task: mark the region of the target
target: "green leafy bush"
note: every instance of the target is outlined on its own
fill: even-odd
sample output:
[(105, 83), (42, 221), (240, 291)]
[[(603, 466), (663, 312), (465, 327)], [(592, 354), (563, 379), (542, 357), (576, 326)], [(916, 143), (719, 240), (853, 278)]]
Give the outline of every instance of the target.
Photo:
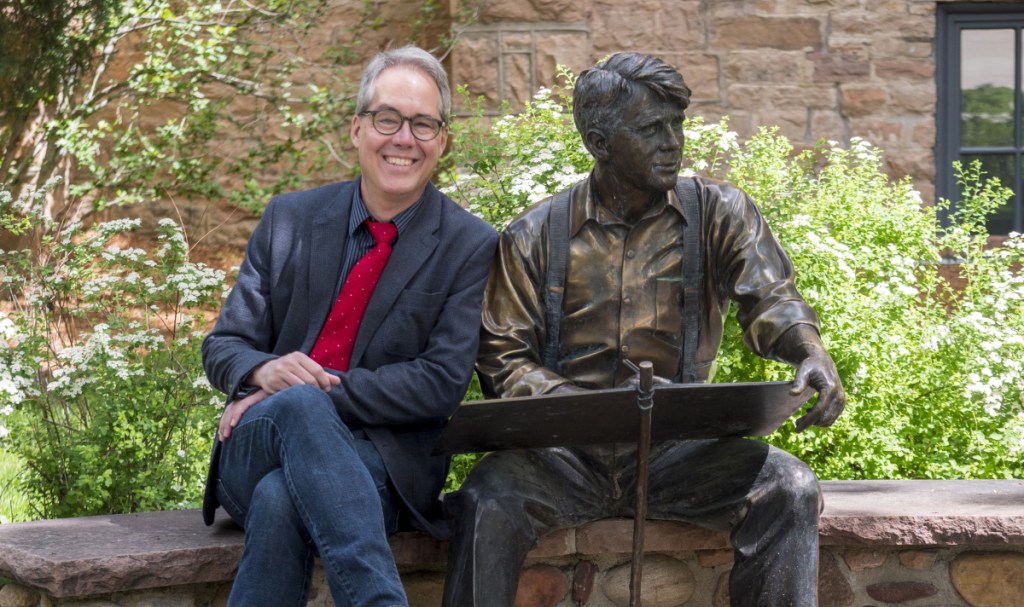
[[(797, 268), (799, 289), (821, 318), (825, 342), (836, 361), (849, 397), (848, 409), (833, 428), (796, 433), (791, 422), (767, 439), (806, 460), (822, 478), (983, 478), (1020, 476), (1024, 429), (1024, 275), (1020, 272), (1024, 240), (1017, 234), (990, 251), (983, 219), (1012, 194), (994, 179), (986, 181), (978, 166), (955, 167), (964, 193), (950, 225), (942, 226), (937, 211), (948, 208), (949, 201), (926, 207), (907, 179), (892, 180), (881, 171), (880, 150), (857, 138), (846, 148), (830, 141), (799, 154), (775, 129), (763, 129), (743, 143), (728, 128), (727, 119), (713, 125), (692, 117), (685, 122), (684, 169), (738, 184), (756, 200)], [(467, 151), (448, 173), (447, 192), (500, 228), (529, 204), (565, 187), (591, 168), (572, 123), (570, 94), (542, 91), (520, 112), (501, 117), (489, 131), (476, 122), (464, 128)], [(715, 381), (792, 380), (792, 368), (755, 357), (742, 345), (734, 313), (729, 317)]]
[(0, 335), (7, 347), (0, 351), (0, 446), (26, 463), (20, 475), (20, 491), (28, 500), (32, 518), (171, 508), (195, 504), (200, 496), (209, 444), (220, 410), (221, 398), (204, 379), (199, 348), (207, 319), (219, 308), (226, 288), (224, 273), (189, 261), (187, 244), (176, 222), (161, 220), (157, 242), (150, 250), (134, 247), (128, 237), (139, 225), (139, 220), (117, 220), (87, 228), (76, 222), (64, 224), (46, 219), (39, 211), (46, 192), (14, 198), (6, 191), (0, 191), (0, 224), (17, 235), (31, 231), (38, 236), (30, 249), (2, 251)]

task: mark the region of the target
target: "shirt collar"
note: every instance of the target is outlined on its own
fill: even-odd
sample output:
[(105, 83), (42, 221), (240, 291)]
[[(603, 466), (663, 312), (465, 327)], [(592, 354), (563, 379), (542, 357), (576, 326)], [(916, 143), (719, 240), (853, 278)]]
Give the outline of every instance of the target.
[[(587, 178), (572, 189), (570, 204), (571, 213), (570, 222), (570, 238), (576, 236), (586, 221), (593, 221), (603, 225), (621, 223), (615, 215), (597, 203), (597, 198), (594, 192), (594, 183), (593, 171)], [(658, 204), (655, 208), (645, 213), (645, 217), (659, 215), (667, 209), (671, 209), (678, 213), (685, 224), (682, 206), (674, 188), (667, 191), (667, 202)]]
[[(360, 188), (360, 180), (357, 179), (354, 190), (353, 199), (348, 226), (348, 232), (349, 236), (354, 235), (367, 219), (372, 218), (361, 199)], [(402, 235), (412, 221), (420, 207), (423, 200), (426, 196), (426, 188), (423, 195), (411, 206), (394, 217), (392, 220), (396, 227), (398, 235)]]

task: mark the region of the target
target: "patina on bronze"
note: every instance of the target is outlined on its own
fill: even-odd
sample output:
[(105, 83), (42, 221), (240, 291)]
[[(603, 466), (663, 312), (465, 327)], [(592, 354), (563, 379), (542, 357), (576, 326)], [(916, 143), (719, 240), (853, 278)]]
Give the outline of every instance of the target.
[[(636, 441), (637, 483), (630, 582), (630, 606), (640, 605), (647, 499), (649, 452), (651, 441), (756, 436), (765, 436), (773, 432), (794, 414), (812, 395), (810, 388), (794, 395), (790, 382), (766, 382), (723, 384), (686, 384), (654, 385), (653, 365), (645, 360), (638, 366), (627, 360), (627, 365), (637, 373), (638, 382), (635, 390), (624, 388), (478, 401), (463, 403), (449, 421), (434, 450), (435, 455), (560, 446), (576, 446), (629, 441)], [(579, 424), (580, 419), (592, 419), (595, 423)], [(652, 424), (656, 408), (658, 425)]]
[[(796, 290), (793, 267), (752, 200), (741, 189), (712, 179), (680, 177), (684, 117), (691, 93), (679, 73), (658, 58), (621, 52), (579, 75), (574, 88), (574, 121), (595, 164), (589, 177), (535, 206), (510, 223), (502, 235), (485, 293), (478, 373), (486, 396), (509, 398), (633, 387), (638, 380), (625, 361), (650, 361), (655, 383), (705, 382), (711, 377), (729, 304), (734, 301), (745, 344), (756, 354), (796, 367), (792, 391), (815, 390), (819, 398), (796, 422), (798, 429), (831, 425), (844, 409), (845, 397), (835, 366), (820, 340), (817, 317)], [(732, 607), (808, 607), (816, 604), (817, 532), (820, 492), (814, 473), (795, 457), (762, 442), (744, 439), (651, 440), (648, 483), (641, 487), (636, 468), (637, 445), (618, 443), (496, 451), (483, 457), (458, 491), (446, 497), (452, 529), (444, 603), (446, 607), (511, 607), (521, 566), (536, 538), (552, 530), (611, 516), (636, 516), (636, 493), (646, 489), (648, 517), (689, 521), (729, 531), (735, 552), (728, 588)], [(564, 279), (558, 270), (560, 256), (565, 258)], [(658, 427), (656, 403), (652, 435)]]
[[(463, 402), (449, 421), (434, 449), (434, 455), (510, 450), (514, 449), (596, 445), (614, 442), (638, 443), (640, 439), (641, 408), (637, 391), (630, 388), (611, 389)], [(701, 439), (769, 435), (784, 423), (814, 394), (810, 388), (799, 394), (792, 394), (792, 382), (742, 382), (714, 384), (672, 384), (654, 385), (651, 394), (655, 419), (651, 428), (651, 440), (657, 442), (670, 440)]]
[(647, 513), (647, 494), (649, 455), (651, 435), (653, 400), (653, 365), (648, 361), (642, 361), (636, 371), (638, 375), (638, 408), (640, 417), (637, 462), (636, 512), (634, 519), (630, 589), (630, 607), (640, 607), (641, 603), (642, 573), (644, 549), (644, 530)]

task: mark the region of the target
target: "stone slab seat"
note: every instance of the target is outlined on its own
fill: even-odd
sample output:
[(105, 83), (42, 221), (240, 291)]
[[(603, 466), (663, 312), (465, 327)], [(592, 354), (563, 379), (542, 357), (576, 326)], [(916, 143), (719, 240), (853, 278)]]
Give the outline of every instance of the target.
[[(242, 551), (243, 532), (221, 515), (216, 525), (207, 529), (196, 509), (67, 519), (0, 525), (0, 575), (60, 598), (172, 586), (232, 580)], [(967, 544), (977, 547), (1024, 546), (1024, 481), (1015, 480), (923, 481), (823, 481), (825, 508), (819, 525), (822, 546), (952, 546)], [(552, 533), (542, 539), (530, 555), (530, 559), (567, 558), (630, 553), (632, 546), (632, 521), (627, 519), (610, 519)], [(646, 528), (645, 544), (647, 552), (676, 552), (684, 550), (718, 550), (728, 548), (728, 534), (678, 522), (650, 521)], [(390, 540), (396, 560), (403, 571), (444, 569), (446, 546), (423, 533), (399, 533)]]

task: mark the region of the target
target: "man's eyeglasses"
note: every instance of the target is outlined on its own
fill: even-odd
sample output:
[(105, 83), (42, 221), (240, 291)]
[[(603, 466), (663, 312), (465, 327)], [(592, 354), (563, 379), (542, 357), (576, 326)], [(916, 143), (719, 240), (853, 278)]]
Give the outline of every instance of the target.
[(421, 141), (429, 141), (435, 139), (445, 125), (445, 122), (428, 116), (420, 115), (409, 117), (404, 116), (397, 111), (389, 109), (369, 110), (363, 111), (359, 115), (369, 115), (375, 130), (382, 135), (393, 135), (401, 129), (404, 122), (408, 121), (413, 137)]

